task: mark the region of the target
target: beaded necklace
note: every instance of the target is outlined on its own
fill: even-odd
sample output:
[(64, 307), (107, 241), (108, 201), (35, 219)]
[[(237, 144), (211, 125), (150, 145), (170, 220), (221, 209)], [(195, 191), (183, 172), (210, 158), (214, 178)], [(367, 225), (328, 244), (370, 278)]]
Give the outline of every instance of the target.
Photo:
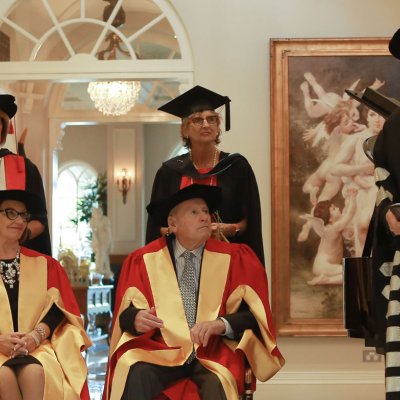
[(20, 248), (18, 248), (17, 254), (14, 260), (10, 262), (6, 262), (2, 260), (0, 260), (0, 274), (4, 282), (9, 288), (13, 288), (15, 283), (19, 280), (20, 270)]
[[(217, 156), (219, 152), (217, 147), (215, 147), (213, 162), (211, 170), (214, 168), (217, 162)], [(189, 156), (191, 161), (193, 165), (198, 172), (199, 168), (195, 163), (192, 158), (191, 148), (189, 151)], [(214, 176), (211, 176), (210, 185), (211, 186), (213, 186), (214, 180)], [(191, 184), (193, 184), (193, 179), (191, 176)]]

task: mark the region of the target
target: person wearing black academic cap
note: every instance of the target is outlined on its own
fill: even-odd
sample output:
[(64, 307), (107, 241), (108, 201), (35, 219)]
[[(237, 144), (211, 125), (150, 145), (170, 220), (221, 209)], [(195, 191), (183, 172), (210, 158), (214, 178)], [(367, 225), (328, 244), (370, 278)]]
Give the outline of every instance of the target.
[[(180, 189), (194, 183), (222, 187), (222, 202), (215, 215), (213, 227), (213, 233), (214, 237), (232, 242), (249, 244), (260, 260), (264, 265), (264, 257), (261, 218), (261, 208), (258, 187), (254, 173), (249, 163), (244, 156), (237, 153), (229, 154), (218, 149), (221, 133), (221, 116), (216, 110), (220, 107), (225, 106), (225, 131), (230, 130), (230, 99), (200, 86), (196, 86), (158, 109), (169, 113), (182, 119), (181, 130), (181, 137), (188, 152), (164, 162), (157, 172), (154, 180), (151, 197), (151, 202), (165, 198)], [(146, 244), (166, 233), (166, 227), (161, 227), (150, 214), (147, 221)]]
[(162, 200), (150, 203), (146, 209), (160, 225), (169, 227), (170, 235), (162, 237), (131, 253), (124, 262), (117, 290), (108, 366), (103, 400), (118, 399), (152, 400), (156, 399), (225, 400), (237, 399), (244, 392), (245, 362), (246, 357), (256, 378), (262, 381), (269, 379), (284, 365), (284, 360), (277, 346), (268, 297), (268, 285), (266, 271), (255, 254), (248, 245), (227, 243), (211, 238), (211, 213), (217, 209), (221, 198), (221, 189), (214, 186), (192, 184)]
[[(375, 221), (374, 228), (372, 257), (374, 270), (374, 288), (375, 294), (373, 303), (376, 326), (376, 333), (374, 338), (367, 343), (376, 347), (378, 352), (385, 354), (385, 364), (386, 400), (398, 400), (400, 396), (400, 310), (399, 306), (400, 302), (400, 209), (398, 209), (396, 218), (396, 203), (400, 203), (400, 108), (393, 111), (384, 124), (382, 132), (378, 135), (373, 152), (373, 156), (375, 167), (375, 175), (378, 191), (374, 216)], [(400, 59), (400, 30), (395, 33), (389, 44), (389, 50), (394, 57)]]
[[(27, 158), (13, 153), (6, 148), (0, 148), (0, 186), (0, 190), (8, 190), (12, 189), (25, 190), (39, 196), (41, 200), (41, 206), (34, 215), (27, 228), (25, 236), (22, 240), (25, 247), (32, 249), (47, 255), (51, 255), (51, 246), (47, 215), (47, 210), (45, 196), (42, 179), (38, 168)], [(16, 113), (17, 109), (14, 96), (6, 94), (0, 94), (0, 130), (1, 134), (0, 141), (0, 147), (5, 143), (9, 129), (10, 121)]]
[(0, 399), (5, 400), (15, 399), (48, 400), (58, 399), (65, 400), (77, 399), (89, 400), (89, 394), (86, 382), (87, 369), (81, 352), (87, 349), (91, 343), (86, 333), (78, 306), (64, 268), (54, 258), (20, 246), (20, 240), (26, 230), (32, 214), (42, 211), (42, 199), (34, 193), (15, 188), (11, 190), (0, 189), (0, 346)]

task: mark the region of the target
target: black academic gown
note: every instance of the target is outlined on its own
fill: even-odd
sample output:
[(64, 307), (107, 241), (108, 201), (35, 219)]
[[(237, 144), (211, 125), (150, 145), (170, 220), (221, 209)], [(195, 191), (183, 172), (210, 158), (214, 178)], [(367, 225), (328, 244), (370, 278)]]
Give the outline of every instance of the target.
[(397, 330), (400, 325), (400, 315), (394, 306), (400, 299), (400, 291), (396, 283), (400, 278), (400, 259), (397, 254), (400, 250), (400, 236), (394, 236), (388, 228), (385, 216), (391, 204), (400, 202), (400, 109), (397, 109), (386, 121), (383, 128), (376, 141), (373, 154), (375, 165), (375, 173), (378, 189), (375, 216), (373, 255), (375, 293), (374, 302), (374, 308), (377, 330), (374, 345), (385, 353), (386, 367), (385, 373), (386, 377), (386, 400), (400, 399), (400, 385), (396, 380), (400, 375), (400, 364), (397, 360), (397, 355), (400, 350), (400, 335)]
[[(163, 163), (156, 175), (153, 185), (151, 197), (151, 202), (167, 198), (180, 189), (181, 181), (183, 176), (189, 176), (197, 179), (208, 178), (213, 175), (217, 178), (217, 186), (222, 187), (222, 200), (218, 212), (223, 223), (237, 223), (243, 219), (247, 219), (247, 229), (236, 236), (228, 238), (230, 242), (244, 243), (250, 246), (264, 265), (264, 256), (261, 223), (261, 211), (258, 187), (253, 170), (245, 157), (239, 154), (231, 154), (220, 152), (220, 162), (207, 174), (199, 175), (189, 157), (189, 153), (175, 157)], [(160, 227), (150, 215), (147, 223), (146, 244), (160, 237)]]
[[(31, 162), (27, 157), (19, 156), (25, 161), (25, 170), (26, 178), (25, 190), (35, 194), (41, 199), (40, 210), (36, 213), (32, 214), (32, 219), (36, 220), (42, 223), (45, 228), (43, 232), (35, 238), (25, 242), (23, 246), (47, 255), (51, 255), (51, 244), (49, 230), (48, 226), (47, 211), (44, 189), (42, 179), (39, 171), (35, 164)], [(0, 149), (0, 158), (6, 157), (17, 156), (7, 149)]]

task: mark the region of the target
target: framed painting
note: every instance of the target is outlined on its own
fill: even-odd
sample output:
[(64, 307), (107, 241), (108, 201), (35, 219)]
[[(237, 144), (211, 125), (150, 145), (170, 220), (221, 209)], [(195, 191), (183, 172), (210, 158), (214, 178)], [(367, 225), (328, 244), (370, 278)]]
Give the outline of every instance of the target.
[(5, 61), (10, 61), (10, 38), (4, 32), (0, 31), (0, 62)]
[(341, 336), (346, 334), (343, 323), (342, 257), (361, 255), (367, 229), (374, 205), (376, 190), (373, 174), (373, 165), (363, 152), (364, 138), (379, 134), (384, 119), (348, 97), (344, 89), (361, 92), (369, 86), (390, 97), (400, 98), (400, 62), (390, 55), (387, 49), (389, 38), (345, 38), (341, 39), (271, 39), (270, 51), (272, 196), (272, 308), (278, 335), (290, 336)]

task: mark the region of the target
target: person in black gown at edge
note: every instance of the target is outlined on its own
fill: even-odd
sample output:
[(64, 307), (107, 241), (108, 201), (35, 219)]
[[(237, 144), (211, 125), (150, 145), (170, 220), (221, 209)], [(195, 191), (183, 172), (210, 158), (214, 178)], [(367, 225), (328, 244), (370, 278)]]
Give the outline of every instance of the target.
[[(399, 287), (400, 273), (400, 207), (400, 159), (399, 155), (400, 147), (400, 108), (396, 108), (390, 115), (385, 122), (382, 130), (377, 137), (373, 151), (373, 158), (375, 166), (375, 178), (378, 189), (374, 214), (372, 259), (373, 267), (373, 280), (374, 296), (372, 300), (374, 323), (371, 338), (367, 338), (367, 345), (376, 347), (377, 352), (385, 355), (385, 378), (386, 400), (400, 400), (400, 307), (400, 291)], [(400, 28), (389, 41), (389, 50), (395, 58), (400, 59)]]
[[(222, 151), (217, 147), (220, 142), (222, 118), (216, 109), (225, 105), (225, 131), (230, 130), (230, 99), (200, 86), (196, 86), (158, 109), (183, 119), (180, 130), (183, 142), (188, 152), (168, 160), (164, 162), (157, 172), (154, 180), (151, 197), (151, 203), (168, 197), (179, 190), (194, 183), (221, 187), (223, 195), (221, 205), (214, 217), (213, 230), (213, 237), (222, 240), (226, 239), (230, 242), (244, 243), (250, 246), (264, 265), (264, 257), (262, 233), (261, 212), (259, 193), (255, 175), (249, 163), (245, 157), (237, 153), (230, 154)], [(147, 220), (146, 244), (167, 233), (167, 228), (159, 226), (151, 215)]]
[(0, 139), (0, 190), (6, 187), (5, 177), (9, 176), (13, 183), (15, 189), (23, 190), (27, 190), (34, 193), (40, 197), (42, 203), (41, 212), (35, 214), (29, 222), (28, 227), (22, 240), (24, 246), (31, 249), (47, 255), (51, 255), (51, 244), (47, 216), (47, 212), (45, 196), (42, 179), (38, 168), (27, 158), (21, 155), (16, 155), (6, 148), (2, 148), (6, 141), (11, 119), (13, 118), (17, 111), (17, 107), (14, 96), (7, 94), (0, 94), (0, 130), (1, 134)]

